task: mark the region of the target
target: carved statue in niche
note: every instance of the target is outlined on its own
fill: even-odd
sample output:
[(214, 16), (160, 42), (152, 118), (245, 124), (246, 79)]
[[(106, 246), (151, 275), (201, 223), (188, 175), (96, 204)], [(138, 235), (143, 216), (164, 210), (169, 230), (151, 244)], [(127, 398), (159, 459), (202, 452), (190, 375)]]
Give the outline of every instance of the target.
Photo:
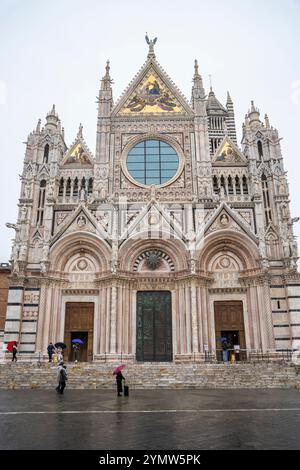
[(82, 215), (78, 217), (77, 222), (78, 227), (82, 228), (83, 227), (85, 226), (87, 222), (85, 217)]
[(196, 274), (196, 269), (197, 263), (195, 259), (191, 259), (190, 262), (190, 266), (191, 274)]
[(54, 194), (54, 187), (55, 183), (52, 181), (50, 181), (48, 186), (48, 190), (47, 194), (48, 198), (53, 198)]
[(21, 209), (20, 219), (23, 223), (26, 219), (27, 213), (27, 208), (24, 206), (22, 206)]
[(285, 258), (289, 258), (290, 256), (290, 247), (289, 243), (285, 238), (282, 243), (283, 247), (284, 256)]
[(43, 247), (42, 254), (42, 259), (44, 260), (48, 260), (49, 248), (49, 246), (48, 245), (44, 245)]
[(229, 223), (229, 219), (227, 215), (226, 214), (222, 214), (222, 216), (220, 218), (220, 224), (223, 226), (227, 226)]
[(27, 182), (26, 183), (24, 187), (23, 196), (28, 199), (31, 197), (31, 183)]
[(109, 214), (110, 213), (107, 212), (103, 213), (103, 214), (98, 217), (100, 218), (98, 218), (101, 224), (104, 228), (107, 228), (109, 223)]
[(289, 216), (287, 206), (286, 204), (282, 204), (281, 206), (281, 210), (282, 218), (288, 218)]
[(19, 252), (19, 260), (24, 261), (26, 260), (27, 252), (27, 247), (24, 245), (22, 245)]
[(296, 240), (292, 240), (290, 243), (290, 250), (293, 257), (298, 257), (298, 245)]
[(102, 186), (99, 191), (99, 197), (100, 201), (105, 201), (106, 197), (107, 199), (107, 194), (106, 189)]
[(283, 182), (281, 182), (279, 188), (279, 194), (281, 195), (285, 195), (286, 193), (286, 184)]
[(80, 193), (80, 202), (84, 202), (85, 200), (85, 189), (83, 188), (81, 188)]
[(40, 270), (42, 274), (45, 274), (47, 271), (47, 267), (45, 262), (41, 262), (40, 265)]

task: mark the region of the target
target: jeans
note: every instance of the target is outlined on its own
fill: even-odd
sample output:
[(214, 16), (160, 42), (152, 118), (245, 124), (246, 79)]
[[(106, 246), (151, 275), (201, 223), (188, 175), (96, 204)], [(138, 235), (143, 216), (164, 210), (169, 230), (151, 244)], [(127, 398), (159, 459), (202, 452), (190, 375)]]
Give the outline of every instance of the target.
[(228, 350), (223, 350), (223, 360), (224, 362), (228, 362)]

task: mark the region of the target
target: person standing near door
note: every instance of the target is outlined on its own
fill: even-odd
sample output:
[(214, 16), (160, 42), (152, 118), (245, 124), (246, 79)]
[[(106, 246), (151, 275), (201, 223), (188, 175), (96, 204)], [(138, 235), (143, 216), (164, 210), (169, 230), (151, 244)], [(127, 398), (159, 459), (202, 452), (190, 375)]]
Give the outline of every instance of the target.
[(222, 340), (222, 342), (223, 362), (228, 362), (228, 351), (229, 347), (228, 344), (227, 339), (226, 339)]
[(48, 355), (49, 359), (49, 362), (52, 362), (52, 357), (55, 350), (55, 348), (53, 344), (52, 343), (51, 341), (47, 348)]

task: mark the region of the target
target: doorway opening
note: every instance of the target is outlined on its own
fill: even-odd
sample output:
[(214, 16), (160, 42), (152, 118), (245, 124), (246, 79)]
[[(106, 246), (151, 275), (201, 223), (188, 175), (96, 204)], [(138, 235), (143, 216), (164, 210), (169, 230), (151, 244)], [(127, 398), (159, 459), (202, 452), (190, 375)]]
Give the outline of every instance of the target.
[(163, 362), (172, 361), (172, 320), (171, 295), (171, 291), (141, 291), (137, 293), (137, 340), (136, 357), (137, 361), (150, 362), (160, 361)]
[(78, 356), (77, 360), (83, 362), (90, 362), (93, 358), (93, 337), (94, 315), (94, 303), (88, 302), (66, 302), (65, 329), (65, 336), (64, 341), (67, 347), (64, 353), (65, 360), (71, 361), (75, 361), (75, 353), (72, 341), (75, 339), (80, 339), (84, 343), (79, 345), (79, 350), (77, 354)]
[(233, 353), (236, 361), (245, 360), (247, 356), (245, 349), (246, 348), (243, 309), (243, 305), (242, 301), (216, 301), (214, 304), (215, 322), (216, 342), (217, 360), (222, 360), (223, 354), (222, 342), (225, 338), (229, 352), (229, 359)]

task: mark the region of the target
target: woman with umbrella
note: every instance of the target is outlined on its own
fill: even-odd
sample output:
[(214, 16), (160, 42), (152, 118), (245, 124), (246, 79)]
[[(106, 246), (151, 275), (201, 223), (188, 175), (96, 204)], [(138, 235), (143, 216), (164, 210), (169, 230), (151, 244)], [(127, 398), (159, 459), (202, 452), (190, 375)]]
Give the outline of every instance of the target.
[(17, 346), (17, 342), (15, 341), (10, 341), (7, 345), (7, 350), (13, 354), (12, 361), (13, 362), (17, 362), (17, 351), (18, 353)]
[(122, 365), (119, 366), (114, 370), (113, 375), (116, 375), (117, 391), (117, 396), (122, 396), (123, 389), (122, 386), (122, 380), (126, 381), (125, 380), (124, 376), (122, 374), (121, 370), (126, 367), (123, 363)]
[(62, 350), (66, 348), (66, 344), (62, 342), (57, 342), (56, 344), (55, 342), (55, 347), (57, 350), (58, 363), (63, 362), (63, 357)]
[(72, 345), (74, 354), (74, 358), (76, 363), (78, 362), (78, 359), (80, 351), (80, 345), (84, 344), (84, 343), (81, 339), (77, 338), (78, 339), (73, 339), (72, 342), (73, 343)]

